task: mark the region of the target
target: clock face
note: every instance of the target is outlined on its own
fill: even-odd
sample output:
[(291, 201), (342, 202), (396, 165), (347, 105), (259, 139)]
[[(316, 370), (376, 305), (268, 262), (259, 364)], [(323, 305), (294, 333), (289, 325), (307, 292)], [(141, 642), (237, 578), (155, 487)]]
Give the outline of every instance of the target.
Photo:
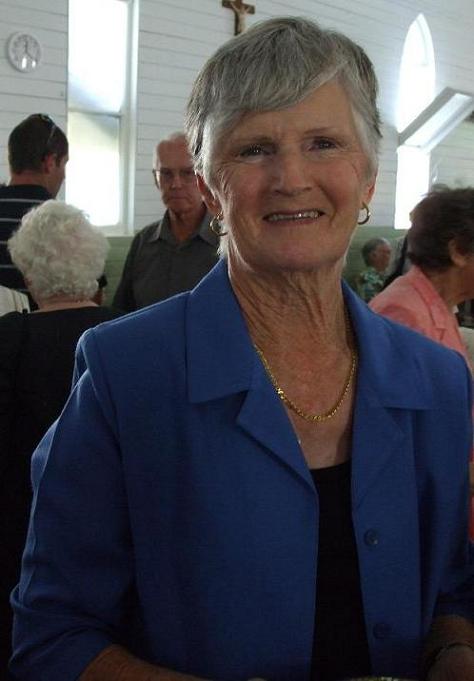
[(7, 52), (10, 63), (18, 70), (24, 72), (29, 72), (35, 70), (39, 65), (42, 53), (41, 46), (37, 38), (30, 34), (19, 32), (13, 34), (10, 38), (8, 42)]

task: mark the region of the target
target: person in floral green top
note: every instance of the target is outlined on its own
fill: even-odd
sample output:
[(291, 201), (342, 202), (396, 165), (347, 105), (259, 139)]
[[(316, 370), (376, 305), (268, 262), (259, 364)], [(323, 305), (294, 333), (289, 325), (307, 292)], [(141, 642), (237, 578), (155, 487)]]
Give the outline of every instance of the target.
[(388, 240), (380, 237), (376, 237), (365, 242), (362, 248), (362, 255), (367, 268), (360, 273), (357, 279), (357, 292), (364, 301), (368, 302), (378, 293), (382, 290), (385, 279), (385, 275), (391, 256), (391, 246)]

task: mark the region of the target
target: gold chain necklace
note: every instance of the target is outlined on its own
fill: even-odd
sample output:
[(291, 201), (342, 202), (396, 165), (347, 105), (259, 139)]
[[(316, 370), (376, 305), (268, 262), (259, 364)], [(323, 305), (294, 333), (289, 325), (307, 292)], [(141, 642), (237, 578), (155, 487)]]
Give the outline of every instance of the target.
[[(277, 381), (262, 350), (256, 344), (254, 346), (273, 385), (278, 395), (284, 404), (299, 416), (305, 420), (311, 422), (322, 422), (330, 419), (334, 417), (343, 403), (350, 389), (352, 381), (356, 371), (357, 363), (357, 352), (353, 345), (351, 349), (351, 364), (348, 376), (342, 391), (334, 406), (326, 412), (319, 414), (309, 414), (297, 406), (286, 394)], [(347, 318), (346, 322), (348, 326)]]

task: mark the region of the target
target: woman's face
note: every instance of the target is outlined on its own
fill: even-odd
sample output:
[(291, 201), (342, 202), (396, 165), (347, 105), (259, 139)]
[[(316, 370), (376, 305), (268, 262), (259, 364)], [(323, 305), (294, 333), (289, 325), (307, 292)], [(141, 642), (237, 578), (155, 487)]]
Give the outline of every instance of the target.
[(391, 253), (391, 247), (389, 243), (379, 243), (375, 248), (370, 255), (370, 265), (375, 268), (379, 272), (384, 272), (388, 267), (390, 261)]
[(229, 258), (234, 266), (242, 266), (257, 270), (274, 270), (305, 271), (341, 265), (363, 202), (369, 202), (373, 192), (375, 176), (369, 175), (368, 160), (359, 141), (349, 100), (341, 86), (334, 80), (322, 86), (297, 105), (281, 110), (246, 115), (221, 143), (213, 161), (213, 186), (210, 190), (200, 178), (200, 186), (211, 212), (222, 212), (229, 235)]

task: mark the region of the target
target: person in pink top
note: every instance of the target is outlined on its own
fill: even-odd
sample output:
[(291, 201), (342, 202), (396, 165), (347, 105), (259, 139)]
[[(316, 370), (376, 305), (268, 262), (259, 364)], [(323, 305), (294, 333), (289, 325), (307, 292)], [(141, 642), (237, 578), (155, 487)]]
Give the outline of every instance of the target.
[(370, 306), (373, 310), (414, 329), (440, 343), (461, 353), (469, 363), (468, 353), (459, 331), (459, 326), (454, 313), (456, 306), (465, 300), (474, 298), (474, 188), (452, 189), (443, 188), (431, 192), (412, 210), (412, 225), (408, 233), (408, 256), (413, 266), (406, 274), (397, 278), (384, 290), (372, 299)]
[[(395, 279), (388, 287), (373, 298), (369, 305), (374, 311), (403, 324), (456, 351), (464, 356), (472, 372), (473, 368), (466, 346), (461, 336), (455, 313), (456, 306), (465, 300), (474, 298), (474, 187), (454, 189), (441, 188), (431, 192), (414, 208), (411, 215), (412, 225), (408, 233), (408, 255), (413, 267), (405, 274)], [(474, 500), (471, 516), (470, 536), (474, 541)], [(471, 488), (474, 492), (474, 466), (471, 462)]]
[[(460, 334), (458, 322), (454, 313), (457, 304), (443, 298), (432, 279), (419, 266), (413, 265), (406, 274), (397, 278), (384, 290), (378, 294), (370, 301), (369, 306), (375, 311), (393, 320), (403, 324), (462, 354), (468, 363), (470, 362), (465, 344)], [(438, 279), (444, 279), (442, 274)]]

